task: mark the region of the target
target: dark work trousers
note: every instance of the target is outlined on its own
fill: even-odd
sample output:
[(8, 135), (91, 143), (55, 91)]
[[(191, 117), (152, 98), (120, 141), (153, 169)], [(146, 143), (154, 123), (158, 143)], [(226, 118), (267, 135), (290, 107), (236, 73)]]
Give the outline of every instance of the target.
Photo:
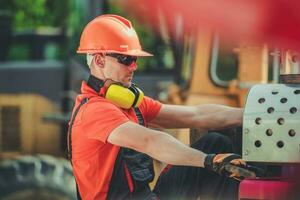
[[(238, 199), (238, 191), (239, 181), (234, 179), (219, 175), (213, 172), (207, 171), (206, 169), (197, 167), (174, 166), (166, 172), (161, 175), (155, 187), (154, 192), (158, 195), (160, 200), (194, 200), (198, 199), (203, 200), (211, 200), (209, 199), (217, 200)], [(233, 153), (233, 146), (231, 140), (226, 136), (216, 133), (212, 132), (205, 135), (199, 139), (196, 143), (191, 146), (194, 148), (200, 150), (206, 153)]]

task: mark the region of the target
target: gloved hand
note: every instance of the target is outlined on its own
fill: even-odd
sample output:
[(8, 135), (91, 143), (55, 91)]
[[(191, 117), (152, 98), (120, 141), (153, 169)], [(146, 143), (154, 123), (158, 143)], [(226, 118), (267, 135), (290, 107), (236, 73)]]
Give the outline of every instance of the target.
[(243, 172), (243, 168), (241, 168), (246, 166), (246, 162), (242, 160), (240, 155), (228, 153), (224, 154), (208, 154), (205, 158), (204, 165), (206, 169), (213, 171), (221, 175), (225, 175), (239, 180), (243, 178), (244, 177)]

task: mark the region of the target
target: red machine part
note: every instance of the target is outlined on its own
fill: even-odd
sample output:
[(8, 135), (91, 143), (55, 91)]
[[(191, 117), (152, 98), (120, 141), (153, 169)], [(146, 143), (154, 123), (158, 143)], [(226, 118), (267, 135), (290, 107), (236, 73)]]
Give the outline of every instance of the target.
[(266, 199), (277, 200), (290, 199), (293, 194), (293, 189), (294, 185), (289, 181), (285, 180), (270, 180), (256, 179), (258, 180), (252, 179), (248, 179), (250, 180), (244, 180), (240, 183), (239, 192), (239, 199), (241, 200), (245, 199), (260, 200)]

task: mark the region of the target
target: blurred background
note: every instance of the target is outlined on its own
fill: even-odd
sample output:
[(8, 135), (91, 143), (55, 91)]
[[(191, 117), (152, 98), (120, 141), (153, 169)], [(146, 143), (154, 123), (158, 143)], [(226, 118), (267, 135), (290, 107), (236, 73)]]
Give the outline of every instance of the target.
[[(220, 5), (211, 10), (207, 9), (212, 7), (205, 0), (203, 5), (194, 4), (198, 1), (190, 0), (185, 7), (176, 1), (173, 5), (169, 0), (161, 1), (107, 0), (0, 0), (0, 180), (0, 199), (76, 199), (75, 186), (70, 165), (66, 159), (66, 137), (69, 117), (76, 96), (80, 91), (81, 81), (87, 79), (89, 73), (86, 65), (85, 56), (76, 54), (82, 29), (90, 20), (99, 15), (107, 13), (117, 14), (129, 19), (137, 31), (143, 49), (154, 54), (152, 58), (138, 59), (138, 69), (133, 80), (147, 95), (166, 103), (192, 105), (207, 103), (217, 103), (232, 106), (243, 107), (249, 88), (258, 83), (279, 83), (286, 74), (296, 75), (300, 73), (297, 48), (291, 50), (286, 47), (295, 47), (293, 40), (285, 41), (287, 34), (282, 33), (281, 43), (270, 43), (274, 37), (265, 37), (269, 32), (262, 28), (260, 19), (266, 19), (261, 13), (267, 11), (258, 6), (241, 7), (237, 4), (226, 4), (229, 11), (224, 13), (221, 0)], [(186, 144), (192, 144), (199, 136), (199, 130), (187, 130), (166, 130)], [(156, 170), (160, 170), (160, 163), (156, 163)], [(287, 49), (282, 57), (281, 48)], [(230, 21), (232, 19), (240, 19), (240, 25), (238, 20)], [(224, 20), (224, 14), (229, 20)], [(254, 40), (249, 39), (252, 34)], [(211, 16), (211, 21), (207, 20)]]

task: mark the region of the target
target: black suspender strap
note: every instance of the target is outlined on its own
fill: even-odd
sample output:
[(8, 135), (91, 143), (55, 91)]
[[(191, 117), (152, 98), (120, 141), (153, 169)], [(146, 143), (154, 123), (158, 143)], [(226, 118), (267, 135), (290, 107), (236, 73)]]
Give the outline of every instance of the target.
[(71, 137), (73, 124), (76, 117), (82, 105), (84, 105), (88, 100), (88, 98), (83, 98), (85, 99), (82, 99), (79, 105), (76, 109), (71, 118), (69, 127), (68, 132), (68, 157), (71, 162), (72, 160), (72, 144)]
[[(88, 98), (84, 98), (80, 103), (71, 117), (70, 123), (68, 131), (68, 159), (70, 160), (71, 166), (72, 164), (72, 142), (71, 140), (72, 136), (71, 138), (73, 124), (76, 117), (79, 111), (82, 106), (83, 105), (88, 102)], [(77, 199), (80, 200), (81, 200), (81, 198), (76, 181), (75, 180), (76, 185)]]
[(141, 126), (145, 126), (145, 122), (140, 110), (138, 107), (134, 107), (134, 110), (138, 120), (138, 122)]

